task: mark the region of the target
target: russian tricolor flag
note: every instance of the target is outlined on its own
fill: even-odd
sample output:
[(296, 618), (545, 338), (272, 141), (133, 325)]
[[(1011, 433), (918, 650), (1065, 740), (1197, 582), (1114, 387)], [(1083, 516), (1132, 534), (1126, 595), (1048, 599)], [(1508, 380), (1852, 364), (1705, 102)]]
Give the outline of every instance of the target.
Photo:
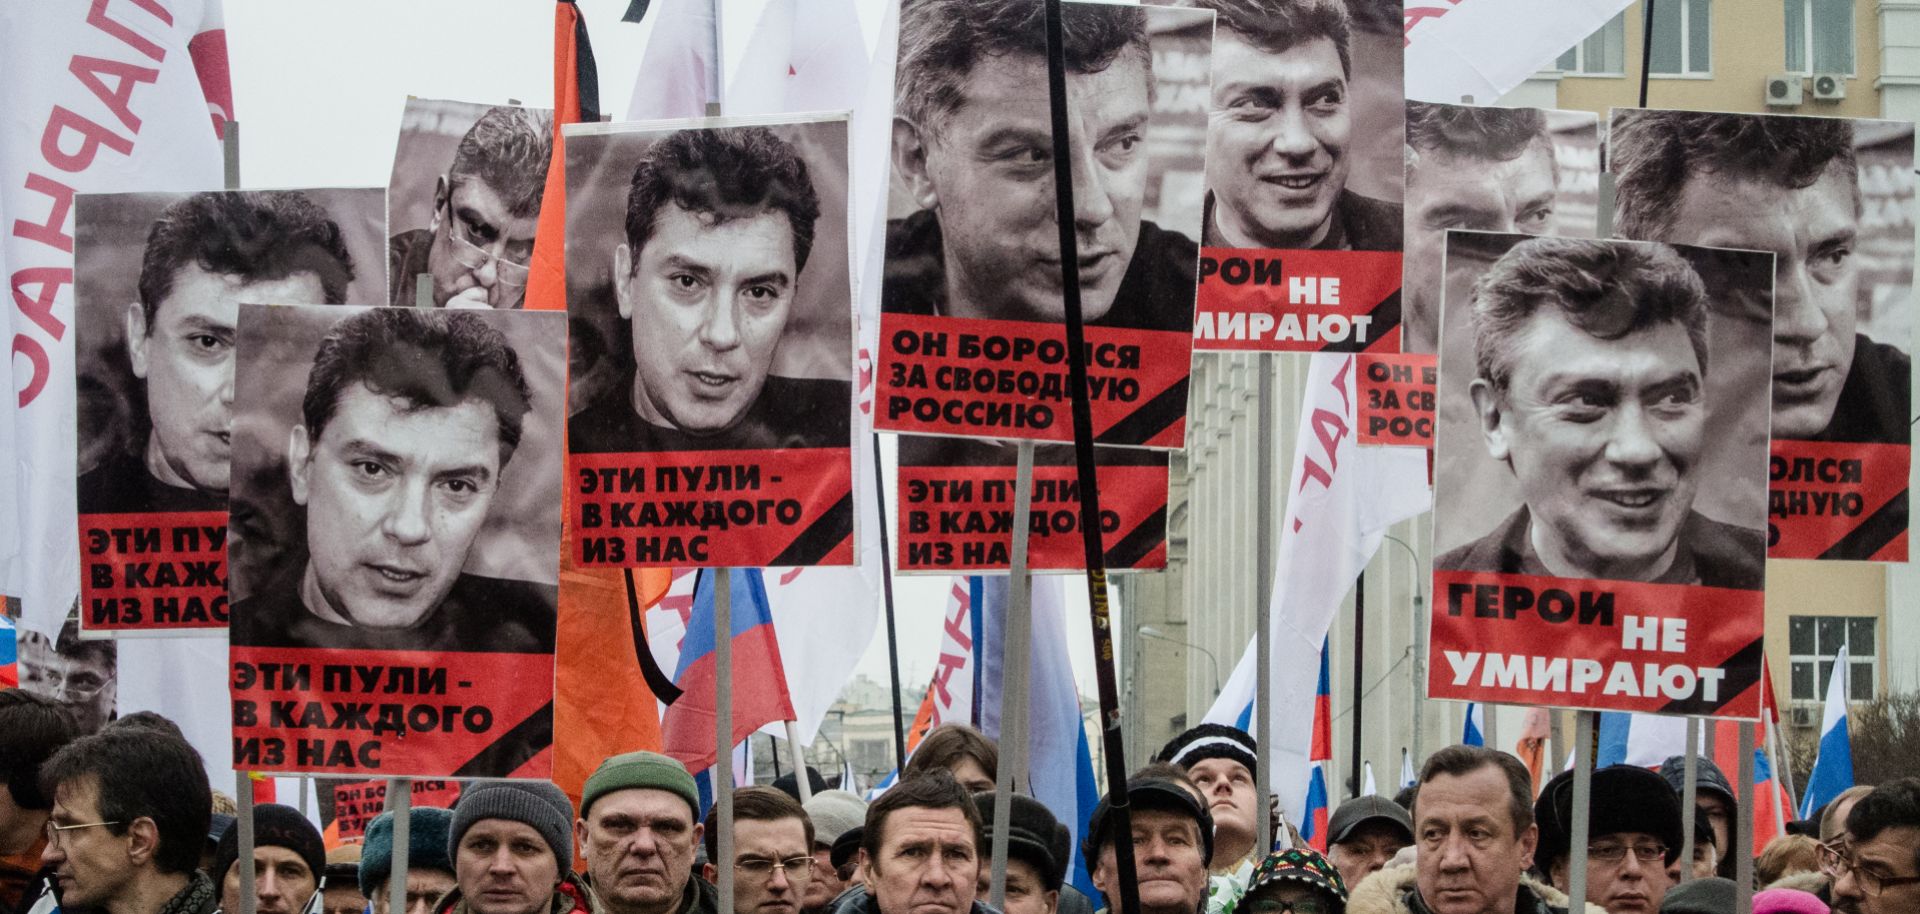
[(1808, 780), (1799, 811), (1800, 818), (1810, 818), (1825, 805), (1855, 783), (1851, 753), (1848, 704), (1849, 671), (1847, 646), (1843, 645), (1837, 653), (1828, 682), (1817, 758)]
[[(794, 718), (763, 578), (759, 569), (731, 569), (732, 711), (731, 743), (738, 744), (763, 725)], [(693, 609), (686, 630), (673, 680), (683, 693), (667, 710), (662, 720), (664, 752), (682, 762), (693, 773), (712, 767), (717, 755), (715, 725), (718, 674), (714, 638), (715, 603), (711, 571), (702, 571), (696, 584)]]
[(1310, 771), (1305, 812), (1300, 833), (1312, 848), (1323, 853), (1327, 851), (1330, 802), (1324, 765), (1331, 760), (1330, 676), (1327, 641), (1323, 638), (1314, 708), (1313, 727), (1309, 757)]

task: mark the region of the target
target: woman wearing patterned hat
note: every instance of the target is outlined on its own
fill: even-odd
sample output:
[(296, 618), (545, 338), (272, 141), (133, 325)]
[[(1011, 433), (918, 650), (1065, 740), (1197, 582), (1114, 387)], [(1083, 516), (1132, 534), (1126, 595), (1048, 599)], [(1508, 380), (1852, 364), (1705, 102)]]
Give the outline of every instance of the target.
[(1258, 864), (1251, 875), (1246, 893), (1236, 907), (1234, 914), (1345, 914), (1348, 891), (1337, 869), (1324, 857), (1311, 849), (1291, 848), (1273, 853)]

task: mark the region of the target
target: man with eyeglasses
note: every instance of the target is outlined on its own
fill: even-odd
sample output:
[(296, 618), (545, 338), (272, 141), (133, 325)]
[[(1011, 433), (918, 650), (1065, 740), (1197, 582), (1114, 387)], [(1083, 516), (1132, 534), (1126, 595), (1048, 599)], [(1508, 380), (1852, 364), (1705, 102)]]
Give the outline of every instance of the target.
[(1906, 777), (1884, 783), (1857, 801), (1847, 815), (1844, 847), (1831, 866), (1833, 909), (1842, 914), (1890, 914), (1920, 910), (1920, 778)]
[(50, 641), (41, 633), (20, 629), (18, 644), (20, 687), (30, 693), (43, 696), (67, 708), (74, 716), (78, 734), (96, 733), (114, 716), (117, 693), (117, 643), (110, 640), (80, 640), (77, 618), (69, 617), (54, 640)]
[[(1678, 802), (1660, 774), (1633, 765), (1615, 765), (1593, 771), (1586, 868), (1586, 900), (1612, 914), (1655, 914), (1671, 885), (1667, 869), (1677, 861), (1682, 844), (1682, 817)], [(1562, 892), (1568, 891), (1570, 881), (1570, 841), (1573, 818), (1573, 772), (1567, 771), (1550, 781), (1535, 804), (1535, 818), (1541, 830), (1535, 865)]]
[(88, 910), (104, 914), (213, 914), (219, 898), (213, 881), (196, 869), (211, 820), (211, 794), (201, 757), (183, 740), (163, 731), (137, 728), (111, 728), (71, 743), (50, 758), (41, 769), (41, 787), (55, 799), (46, 827), (42, 864), (52, 870), (60, 906), (66, 910)]
[[(789, 795), (773, 787), (751, 786), (735, 790), (733, 798), (734, 858), (734, 914), (797, 914), (812, 876), (814, 861), (811, 851), (814, 829), (802, 806)], [(703, 827), (707, 862), (703, 868), (703, 877), (710, 883), (719, 880), (717, 804), (709, 810)]]
[(574, 833), (587, 859), (587, 869), (604, 914), (717, 914), (717, 895), (712, 885), (692, 875), (694, 849), (705, 831), (697, 816), (699, 800), (696, 782), (679, 761), (658, 752), (640, 751), (609, 757), (586, 781)]
[(54, 700), (18, 689), (0, 690), (0, 912), (26, 912), (52, 882), (40, 865), (52, 800), (41, 787), (40, 770), (46, 760), (79, 735), (72, 714)]
[(552, 146), (552, 122), (547, 111), (498, 105), (488, 110), (461, 138), (449, 170), (436, 183), (432, 221), (427, 228), (409, 230), (391, 237), (389, 247), (390, 305), (414, 306), (418, 275), (430, 273), (435, 307), (512, 309), (522, 306), (528, 277), (528, 270)]

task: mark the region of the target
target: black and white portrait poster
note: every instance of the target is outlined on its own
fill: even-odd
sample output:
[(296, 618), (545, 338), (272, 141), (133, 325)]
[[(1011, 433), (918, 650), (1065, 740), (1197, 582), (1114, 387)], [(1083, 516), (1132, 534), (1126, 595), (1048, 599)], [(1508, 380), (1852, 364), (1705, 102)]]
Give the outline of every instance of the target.
[(1194, 345), (1202, 350), (1392, 352), (1399, 349), (1404, 140), (1402, 3), (1398, 0), (1190, 0), (1190, 5), (1218, 9), (1210, 100), (1202, 259)]
[(75, 214), (75, 344), (81, 632), (150, 633), (227, 626), (226, 533), (235, 378), (236, 321), (241, 303), (378, 304), (385, 299), (385, 196), (380, 188), (322, 189), (78, 195)]
[[(1449, 229), (1574, 237), (1595, 237), (1600, 166), (1597, 115), (1589, 112), (1472, 106), (1406, 101), (1406, 225), (1401, 349), (1410, 353), (1439, 353), (1440, 307), (1445, 286), (1442, 266)], [(1467, 325), (1456, 321), (1449, 328), (1464, 333)]]
[[(876, 428), (909, 433), (1063, 442), (1072, 440), (1063, 292), (1042, 0), (906, 0), (901, 7), (875, 413)], [(1094, 438), (1100, 444), (1169, 449), (1183, 445), (1201, 223), (1192, 171), (1206, 142), (1195, 112), (1208, 65), (1213, 13), (1201, 10), (1070, 2), (1063, 5), (1066, 91), (1075, 113), (1068, 139), (1075, 178), (1073, 211)]]
[(1709, 429), (1715, 441), (1767, 427), (1752, 417), (1771, 412), (1769, 557), (1902, 562), (1908, 559), (1914, 172), (1914, 125), (1909, 122), (1775, 115), (1615, 109), (1608, 136), (1608, 166), (1616, 180), (1616, 232), (1620, 237), (1769, 251), (1777, 258), (1772, 320), (1764, 313), (1723, 307), (1712, 314), (1717, 330), (1752, 348), (1772, 344), (1774, 363), (1716, 379), (1733, 402), (1728, 418)]
[(118, 641), (111, 638), (82, 639), (77, 615), (70, 615), (53, 639), (22, 624), (12, 628), (17, 656), (18, 688), (42, 696), (64, 706), (73, 717), (83, 735), (94, 733), (117, 715), (118, 673)]
[(1764, 322), (1775, 274), (1770, 253), (1611, 240), (1574, 239), (1449, 231), (1443, 324), (1464, 323), (1465, 333), (1443, 329), (1437, 438), (1434, 588), (1429, 695), (1439, 698), (1752, 719), (1761, 708), (1767, 454), (1764, 431), (1715, 439), (1710, 434), (1713, 414), (1727, 405), (1715, 376), (1766, 370), (1769, 346), (1740, 346), (1709, 317), (1717, 307), (1752, 308)]
[(565, 344), (564, 317), (556, 313), (245, 305), (241, 310), (233, 452), (231, 681), (236, 765), (251, 770), (417, 777), (545, 777), (550, 767), (557, 586)]
[(551, 110), (408, 97), (389, 186), (391, 278), (386, 300), (393, 305), (416, 306), (426, 297), (433, 307), (512, 309), (524, 307), (534, 237), (552, 151), (553, 124)]
[(567, 268), (573, 363), (568, 468), (572, 531), (581, 565), (699, 567), (845, 565), (853, 563), (853, 315), (848, 218), (848, 133), (845, 115), (567, 126)]

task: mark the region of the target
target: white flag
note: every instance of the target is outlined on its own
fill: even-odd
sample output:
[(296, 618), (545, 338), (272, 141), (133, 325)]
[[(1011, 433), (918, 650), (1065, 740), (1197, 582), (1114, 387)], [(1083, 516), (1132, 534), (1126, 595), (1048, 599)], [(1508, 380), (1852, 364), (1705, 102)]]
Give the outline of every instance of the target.
[(1631, 0), (1447, 0), (1443, 2), (1407, 2), (1405, 10), (1405, 83), (1407, 99), (1457, 104), (1467, 95), (1480, 104), (1490, 104), (1596, 31), (1630, 4)]

